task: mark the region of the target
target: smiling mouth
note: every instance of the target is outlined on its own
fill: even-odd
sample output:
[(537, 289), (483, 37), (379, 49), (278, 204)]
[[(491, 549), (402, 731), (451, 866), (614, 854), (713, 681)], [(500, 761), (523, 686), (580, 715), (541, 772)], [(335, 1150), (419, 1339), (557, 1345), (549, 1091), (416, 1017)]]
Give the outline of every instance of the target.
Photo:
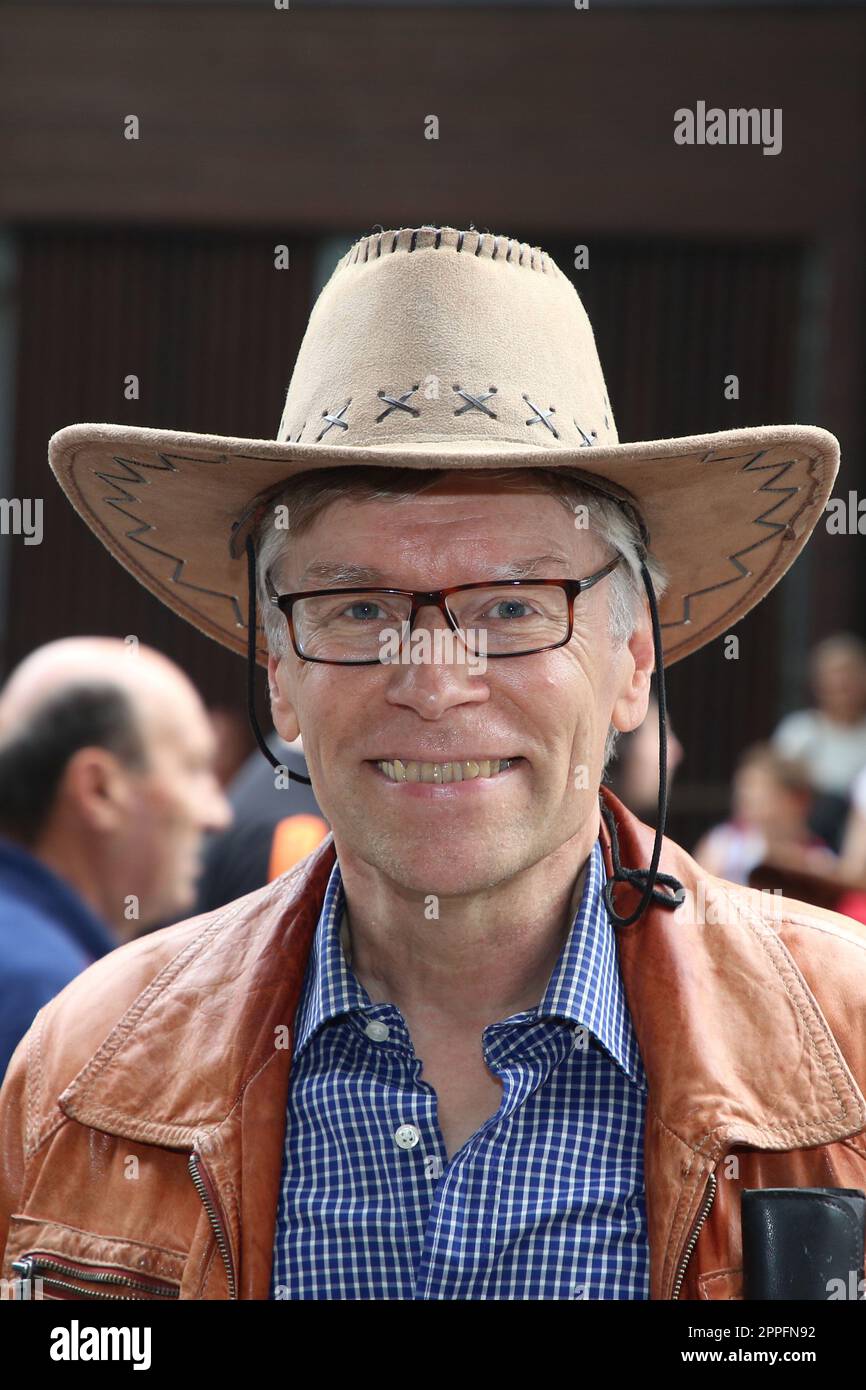
[(441, 785), (484, 778), (492, 778), (499, 775), (521, 759), (518, 758), (492, 760), (485, 759), (443, 762), (439, 763), (412, 761), (397, 759), (376, 761), (376, 765), (389, 780), (400, 782), (431, 783)]

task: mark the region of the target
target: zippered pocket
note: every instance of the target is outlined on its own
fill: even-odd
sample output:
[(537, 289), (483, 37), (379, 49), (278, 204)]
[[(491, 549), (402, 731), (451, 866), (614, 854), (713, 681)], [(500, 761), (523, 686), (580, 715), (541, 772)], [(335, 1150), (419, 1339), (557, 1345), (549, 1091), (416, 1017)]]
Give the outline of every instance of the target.
[(123, 1299), (127, 1300), (174, 1299), (179, 1297), (180, 1285), (174, 1281), (142, 1275), (136, 1271), (95, 1265), (41, 1251), (29, 1251), (12, 1261), (12, 1268), (20, 1277), (30, 1280), (40, 1279), (45, 1296), (61, 1299)]
[(184, 1251), (141, 1241), (133, 1237), (95, 1232), (58, 1222), (13, 1213), (9, 1220), (8, 1238), (0, 1272), (8, 1279), (27, 1281), (16, 1296), (23, 1298), (101, 1300), (179, 1300), (188, 1256)]

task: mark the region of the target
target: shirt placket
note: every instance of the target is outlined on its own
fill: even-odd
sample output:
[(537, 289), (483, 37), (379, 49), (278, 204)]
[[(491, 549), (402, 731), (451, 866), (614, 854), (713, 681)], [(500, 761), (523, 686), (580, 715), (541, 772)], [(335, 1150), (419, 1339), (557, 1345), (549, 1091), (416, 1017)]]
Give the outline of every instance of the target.
[[(488, 1026), (483, 1033), (483, 1056), (488, 1066), (504, 1083), (499, 1109), (465, 1142), (448, 1163), (433, 1095), (435, 1134), (444, 1165), (443, 1178), (433, 1192), (416, 1277), (415, 1300), (459, 1298), (465, 1294), (466, 1281), (471, 1282), (479, 1265), (491, 1271), (495, 1267), (497, 1242), (506, 1234), (499, 1228), (499, 1192), (506, 1173), (509, 1120), (573, 1048), (572, 1031), (568, 1026), (538, 1020), (534, 1014), (525, 1014)], [(484, 1200), (480, 1203), (472, 1179), (484, 1163)], [(493, 1154), (496, 1147), (501, 1150), (499, 1160)]]
[(383, 1134), (383, 1146), (392, 1150), (402, 1196), (402, 1214), (414, 1213), (415, 1221), (405, 1229), (412, 1248), (412, 1288), (405, 1296), (413, 1296), (422, 1241), (433, 1199), (433, 1191), (443, 1172), (446, 1159), (444, 1143), (438, 1126), (437, 1099), (434, 1088), (420, 1078), (424, 1060), (416, 1056), (404, 1018), (396, 1006), (380, 1003), (353, 1015), (352, 1023), (369, 1039), (369, 1063), (378, 1071), (388, 1092), (387, 1111), (387, 1134)]

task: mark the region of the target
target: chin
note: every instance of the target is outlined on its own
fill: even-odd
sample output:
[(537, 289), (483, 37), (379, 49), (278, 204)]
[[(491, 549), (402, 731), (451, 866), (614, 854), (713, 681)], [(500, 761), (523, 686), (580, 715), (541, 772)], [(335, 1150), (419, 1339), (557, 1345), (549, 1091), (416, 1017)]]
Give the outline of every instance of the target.
[(523, 867), (523, 863), (501, 851), (494, 854), (485, 853), (478, 845), (469, 845), (459, 854), (452, 845), (432, 846), (428, 842), (415, 854), (408, 852), (404, 841), (393, 853), (371, 860), (380, 870), (407, 891), (446, 897), (471, 895), (483, 892), (510, 878)]

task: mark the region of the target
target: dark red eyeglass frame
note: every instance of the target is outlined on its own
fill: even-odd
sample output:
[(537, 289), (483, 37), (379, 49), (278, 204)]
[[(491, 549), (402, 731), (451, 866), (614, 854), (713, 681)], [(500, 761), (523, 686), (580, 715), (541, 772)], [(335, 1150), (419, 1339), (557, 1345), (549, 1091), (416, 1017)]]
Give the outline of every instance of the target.
[(597, 572), (583, 579), (514, 579), (477, 581), (432, 591), (417, 591), (371, 585), (367, 587), (358, 585), (281, 594), (277, 593), (269, 576), (265, 573), (264, 580), (267, 597), (270, 603), (280, 608), (287, 620), (294, 651), (301, 660), (327, 664), (350, 665), (380, 665), (380, 658), (346, 661), (308, 656), (299, 650), (294, 627), (292, 611), (295, 603), (302, 598), (363, 592), (406, 596), (412, 600), (409, 618), (409, 630), (412, 634), (417, 613), (421, 607), (434, 606), (443, 614), (452, 631), (459, 632), (459, 628), (446, 607), (446, 600), (451, 594), (468, 590), (507, 586), (518, 587), (543, 586), (558, 587), (565, 591), (568, 601), (568, 633), (561, 641), (525, 652), (513, 653), (486, 653), (488, 657), (503, 658), (536, 654), (566, 645), (573, 635), (574, 600), (579, 594), (591, 588), (615, 569), (624, 557), (619, 551), (616, 556)]

